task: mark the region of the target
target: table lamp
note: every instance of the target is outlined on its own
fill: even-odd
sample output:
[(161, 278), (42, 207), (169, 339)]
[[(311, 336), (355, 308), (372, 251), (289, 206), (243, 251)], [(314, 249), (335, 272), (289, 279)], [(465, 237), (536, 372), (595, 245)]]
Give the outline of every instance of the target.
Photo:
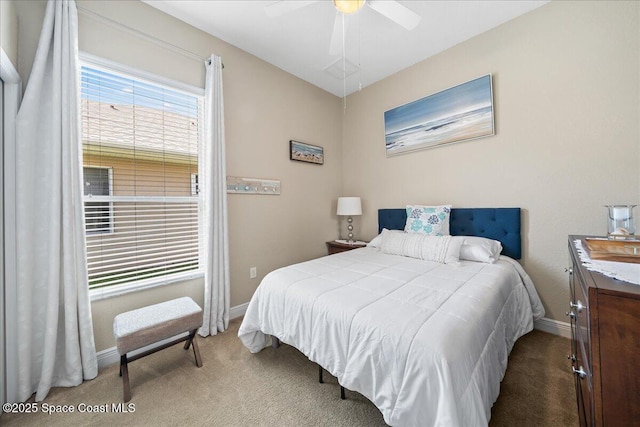
[(339, 197), (337, 205), (337, 215), (342, 216), (348, 216), (347, 221), (348, 236), (347, 243), (354, 244), (353, 224), (353, 220), (352, 216), (358, 215), (362, 215), (361, 201), (360, 197)]

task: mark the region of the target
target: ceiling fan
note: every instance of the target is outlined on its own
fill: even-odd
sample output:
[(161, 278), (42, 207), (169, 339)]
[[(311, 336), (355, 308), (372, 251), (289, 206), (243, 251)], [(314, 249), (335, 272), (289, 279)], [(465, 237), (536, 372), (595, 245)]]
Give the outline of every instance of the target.
[[(394, 0), (332, 0), (337, 12), (334, 24), (329, 52), (333, 55), (341, 53), (342, 36), (346, 26), (347, 22), (344, 17), (349, 14), (355, 13), (365, 6), (367, 6), (394, 22), (409, 30), (414, 29), (421, 20), (421, 16)], [(286, 0), (280, 0), (266, 6), (265, 10), (268, 16), (273, 17), (277, 17), (312, 4), (317, 3), (324, 0), (300, 0), (296, 1)]]

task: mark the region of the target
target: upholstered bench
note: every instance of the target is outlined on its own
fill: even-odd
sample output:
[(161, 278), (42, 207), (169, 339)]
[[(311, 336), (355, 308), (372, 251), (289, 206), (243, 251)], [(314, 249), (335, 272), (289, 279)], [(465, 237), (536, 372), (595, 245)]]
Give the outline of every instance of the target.
[[(197, 366), (201, 368), (202, 364), (196, 338), (196, 333), (203, 321), (203, 311), (190, 297), (184, 297), (145, 307), (120, 314), (115, 317), (113, 327), (117, 350), (120, 355), (120, 374), (123, 378), (124, 401), (128, 402), (131, 398), (128, 370), (128, 363), (166, 348), (185, 341), (184, 349), (187, 350), (192, 345)], [(128, 358), (127, 353), (186, 332), (189, 334)]]

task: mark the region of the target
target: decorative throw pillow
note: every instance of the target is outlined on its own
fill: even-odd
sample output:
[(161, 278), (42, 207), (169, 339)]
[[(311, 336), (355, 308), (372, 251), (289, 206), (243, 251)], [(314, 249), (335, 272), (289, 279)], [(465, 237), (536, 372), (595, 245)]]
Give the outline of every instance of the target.
[(404, 231), (396, 230), (388, 230), (387, 228), (383, 228), (383, 229), (380, 234), (373, 238), (366, 246), (369, 247), (380, 248), (382, 239), (382, 234), (385, 232), (404, 233)]
[(474, 236), (464, 236), (464, 242), (460, 251), (460, 259), (488, 263), (495, 263), (498, 259), (502, 250), (502, 244), (498, 241), (486, 238)]
[(458, 262), (460, 251), (464, 238), (457, 236), (432, 236), (421, 233), (414, 233), (394, 232), (384, 229), (381, 234), (381, 239), (380, 250), (385, 253), (393, 255), (398, 255), (430, 261), (449, 264)]
[(407, 232), (419, 233), (436, 236), (442, 236), (449, 235), (449, 220), (451, 209), (451, 205), (434, 206), (406, 205), (407, 218), (404, 231)]

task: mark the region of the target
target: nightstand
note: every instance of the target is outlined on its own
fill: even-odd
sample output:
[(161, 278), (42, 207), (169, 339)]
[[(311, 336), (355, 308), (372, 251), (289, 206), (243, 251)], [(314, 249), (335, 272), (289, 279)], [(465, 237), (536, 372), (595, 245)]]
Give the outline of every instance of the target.
[(367, 246), (365, 242), (362, 242), (351, 244), (339, 242), (334, 240), (335, 241), (330, 241), (326, 242), (327, 247), (329, 255), (337, 253), (351, 250)]

